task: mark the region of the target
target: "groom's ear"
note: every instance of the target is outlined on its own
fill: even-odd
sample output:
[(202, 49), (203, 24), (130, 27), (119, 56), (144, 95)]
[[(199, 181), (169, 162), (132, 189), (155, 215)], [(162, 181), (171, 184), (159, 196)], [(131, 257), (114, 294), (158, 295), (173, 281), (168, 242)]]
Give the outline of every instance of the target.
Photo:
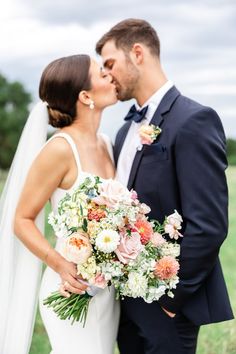
[(132, 48), (130, 52), (130, 55), (131, 57), (137, 65), (139, 65), (143, 63), (144, 57), (144, 49), (142, 45), (143, 44), (137, 43), (135, 43)]

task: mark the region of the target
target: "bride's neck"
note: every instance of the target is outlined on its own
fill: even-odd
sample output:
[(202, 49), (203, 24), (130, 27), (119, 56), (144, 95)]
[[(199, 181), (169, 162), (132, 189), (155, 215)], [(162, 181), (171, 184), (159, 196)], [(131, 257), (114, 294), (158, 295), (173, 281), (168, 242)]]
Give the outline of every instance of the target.
[(68, 132), (71, 131), (74, 135), (78, 137), (78, 139), (92, 143), (97, 141), (97, 133), (100, 125), (101, 117), (101, 112), (102, 111), (98, 112), (92, 110), (84, 114), (80, 114), (75, 120), (72, 125), (67, 128)]

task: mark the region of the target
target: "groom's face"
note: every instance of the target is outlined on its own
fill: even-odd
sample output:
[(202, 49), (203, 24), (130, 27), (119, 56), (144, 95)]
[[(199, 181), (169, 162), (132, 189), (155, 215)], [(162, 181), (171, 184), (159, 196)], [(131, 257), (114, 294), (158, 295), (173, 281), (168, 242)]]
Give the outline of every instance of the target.
[(125, 101), (135, 97), (135, 88), (137, 87), (137, 83), (139, 78), (139, 72), (138, 70), (132, 61), (128, 53), (126, 53), (121, 49), (119, 49), (115, 46), (114, 41), (110, 40), (103, 46), (101, 54), (103, 61), (104, 67), (108, 73), (112, 75), (113, 81), (116, 86), (117, 92), (117, 96), (120, 101)]

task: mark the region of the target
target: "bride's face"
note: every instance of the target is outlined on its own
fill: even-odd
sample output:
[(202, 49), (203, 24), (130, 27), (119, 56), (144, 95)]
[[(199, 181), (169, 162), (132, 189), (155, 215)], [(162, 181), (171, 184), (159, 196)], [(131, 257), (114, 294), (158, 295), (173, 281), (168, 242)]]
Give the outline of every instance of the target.
[(91, 63), (89, 72), (91, 79), (92, 88), (90, 91), (91, 96), (93, 101), (96, 108), (98, 108), (102, 109), (106, 107), (116, 103), (117, 101), (117, 96), (116, 87), (115, 85), (112, 81), (112, 76), (104, 71), (98, 64), (96, 61), (92, 60), (91, 59)]

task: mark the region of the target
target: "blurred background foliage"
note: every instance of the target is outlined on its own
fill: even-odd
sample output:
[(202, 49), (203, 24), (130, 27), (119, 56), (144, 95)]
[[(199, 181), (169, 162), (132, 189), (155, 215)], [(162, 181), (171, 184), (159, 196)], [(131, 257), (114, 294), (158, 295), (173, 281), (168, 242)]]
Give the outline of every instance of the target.
[(28, 108), (31, 101), (31, 94), (27, 92), (23, 86), (20, 82), (9, 82), (5, 77), (0, 74), (0, 169), (8, 169), (10, 166), (12, 160), (24, 125), (29, 113)]

